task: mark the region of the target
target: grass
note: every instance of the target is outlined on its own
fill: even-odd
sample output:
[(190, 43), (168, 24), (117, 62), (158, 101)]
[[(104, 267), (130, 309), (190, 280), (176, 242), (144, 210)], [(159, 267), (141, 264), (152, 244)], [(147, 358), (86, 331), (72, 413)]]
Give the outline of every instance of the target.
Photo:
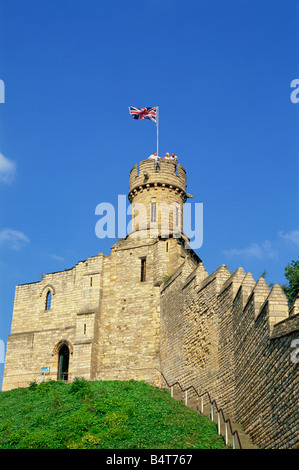
[(216, 425), (211, 423), (207, 418), (186, 407), (172, 398), (168, 392), (151, 386), (144, 382), (128, 381), (89, 381), (77, 378), (71, 383), (50, 381), (39, 384), (31, 383), (28, 388), (22, 388), (0, 393), (0, 449), (94, 449), (98, 448), (111, 449), (218, 449), (225, 447), (222, 437), (217, 435)]

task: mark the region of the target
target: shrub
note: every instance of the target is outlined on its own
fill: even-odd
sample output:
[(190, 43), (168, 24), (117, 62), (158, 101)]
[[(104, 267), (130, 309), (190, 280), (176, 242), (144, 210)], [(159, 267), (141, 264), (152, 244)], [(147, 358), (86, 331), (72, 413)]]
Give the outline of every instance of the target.
[(124, 423), (128, 420), (128, 416), (126, 414), (122, 413), (112, 412), (113, 413), (108, 413), (105, 418), (104, 424), (111, 427), (115, 427), (120, 425)]
[(54, 387), (56, 386), (57, 382), (53, 380), (47, 380), (49, 381), (41, 382), (36, 389), (36, 391), (42, 395), (48, 394), (53, 388)]
[(90, 394), (91, 390), (90, 383), (85, 378), (81, 377), (75, 377), (75, 378), (71, 385), (70, 389), (70, 393), (76, 394), (78, 396), (82, 398), (89, 394)]
[(112, 428), (109, 431), (109, 436), (114, 439), (119, 441), (126, 440), (130, 439), (133, 435), (133, 432), (130, 430), (125, 426), (120, 426)]
[(28, 387), (30, 391), (35, 391), (38, 386), (37, 382), (35, 381), (37, 380), (34, 380), (29, 383), (29, 387)]
[(61, 443), (59, 439), (54, 430), (35, 430), (37, 431), (32, 431), (23, 436), (23, 438), (19, 441), (18, 448), (25, 449), (56, 449), (61, 447)]
[(94, 435), (90, 433), (86, 433), (81, 439), (77, 441), (73, 441), (67, 444), (66, 447), (70, 449), (93, 449), (102, 445), (104, 441), (103, 440), (100, 436)]
[(120, 400), (116, 398), (103, 398), (98, 402), (97, 402), (94, 406), (96, 410), (99, 414), (106, 414), (107, 412), (112, 410), (116, 408), (120, 408), (128, 404), (122, 400)]

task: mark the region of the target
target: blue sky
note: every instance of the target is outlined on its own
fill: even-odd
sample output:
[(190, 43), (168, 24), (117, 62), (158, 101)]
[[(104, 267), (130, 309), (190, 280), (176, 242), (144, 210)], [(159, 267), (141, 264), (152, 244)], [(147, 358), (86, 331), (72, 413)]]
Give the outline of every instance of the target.
[(42, 274), (72, 268), (77, 262), (101, 252), (108, 254), (115, 240), (97, 238), (95, 234), (95, 207), (102, 202), (117, 204), (117, 194), (127, 194), (130, 168), (154, 151), (156, 144), (156, 126), (150, 121), (132, 121), (128, 111), (129, 106), (160, 106), (159, 153), (175, 152), (187, 171), (188, 191), (194, 195), (193, 203), (204, 203), (203, 244), (197, 251), (209, 273), (226, 263), (231, 272), (241, 266), (257, 280), (262, 272), (267, 269), (267, 282), (284, 283), (284, 266), (299, 255), (298, 194), (299, 104), (291, 101), (291, 81), (299, 78), (298, 1), (258, 0), (27, 0), (0, 0), (0, 78), (5, 83), (5, 102), (0, 105), (0, 339), (6, 344), (11, 324), (15, 286), (22, 283), (39, 281)]

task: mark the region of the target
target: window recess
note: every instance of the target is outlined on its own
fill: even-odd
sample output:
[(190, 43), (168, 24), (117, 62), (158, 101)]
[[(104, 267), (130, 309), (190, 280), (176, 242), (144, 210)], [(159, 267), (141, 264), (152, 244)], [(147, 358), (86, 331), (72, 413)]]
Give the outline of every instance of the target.
[(144, 257), (145, 258), (141, 258), (141, 277), (140, 281), (143, 282), (147, 281), (146, 280), (146, 258)]

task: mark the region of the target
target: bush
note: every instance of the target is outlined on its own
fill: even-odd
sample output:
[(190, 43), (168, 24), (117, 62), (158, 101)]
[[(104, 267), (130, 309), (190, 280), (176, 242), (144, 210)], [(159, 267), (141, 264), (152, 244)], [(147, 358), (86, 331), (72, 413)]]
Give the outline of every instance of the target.
[(70, 389), (70, 393), (75, 394), (80, 397), (82, 398), (89, 394), (90, 394), (91, 389), (90, 384), (85, 378), (81, 377), (75, 377), (75, 378), (71, 385)]
[(36, 381), (36, 380), (32, 381), (31, 381), (28, 388), (29, 388), (30, 391), (35, 391), (38, 386), (37, 382)]
[(52, 388), (55, 387), (57, 383), (56, 381), (52, 380), (47, 380), (49, 381), (41, 382), (39, 385), (37, 389), (38, 392), (42, 394), (46, 394), (50, 391), (54, 389)]
[(108, 413), (105, 418), (104, 424), (111, 427), (115, 427), (120, 425), (124, 423), (128, 420), (128, 416), (126, 414), (122, 413), (112, 412), (113, 413)]
[(18, 448), (25, 449), (56, 449), (61, 447), (61, 443), (54, 430), (36, 430), (26, 434), (19, 442)]
[(133, 432), (130, 430), (125, 426), (120, 426), (112, 428), (111, 428), (109, 432), (109, 436), (113, 439), (120, 441), (126, 440), (130, 439), (133, 435)]
[(67, 444), (67, 448), (72, 449), (92, 449), (100, 447), (103, 443), (104, 442), (101, 436), (94, 435), (90, 433), (86, 433), (80, 440), (74, 441)]
[(109, 411), (110, 411), (116, 408), (120, 408), (128, 404), (122, 400), (112, 397), (114, 398), (108, 398), (104, 397), (99, 401), (95, 404), (95, 410), (100, 414), (105, 414)]

